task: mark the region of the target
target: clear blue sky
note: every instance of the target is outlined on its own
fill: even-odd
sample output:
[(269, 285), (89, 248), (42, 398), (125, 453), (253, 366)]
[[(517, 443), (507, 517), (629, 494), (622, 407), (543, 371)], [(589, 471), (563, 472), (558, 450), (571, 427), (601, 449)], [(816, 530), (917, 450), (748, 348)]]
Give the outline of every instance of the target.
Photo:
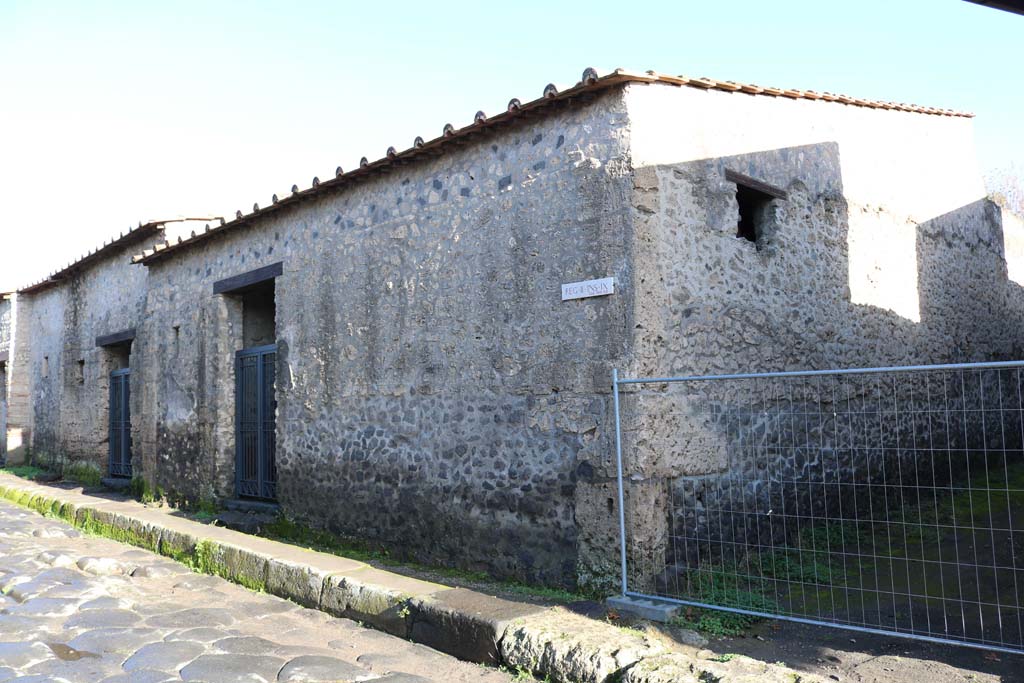
[(0, 0), (0, 291), (32, 282), (138, 220), (266, 204), (272, 194), (357, 164), (359, 157), (380, 158), (388, 146), (407, 147), (415, 136), (433, 137), (447, 121), (464, 126), (476, 111), (499, 112), (513, 95), (525, 101), (539, 95), (545, 83), (574, 84), (585, 67), (646, 69), (833, 92), (974, 111), (981, 167), (989, 170), (1024, 163), (1023, 17), (955, 0), (859, 0), (855, 2), (676, 1), (652, 4), (532, 2), (411, 3), (367, 2), (81, 2)]

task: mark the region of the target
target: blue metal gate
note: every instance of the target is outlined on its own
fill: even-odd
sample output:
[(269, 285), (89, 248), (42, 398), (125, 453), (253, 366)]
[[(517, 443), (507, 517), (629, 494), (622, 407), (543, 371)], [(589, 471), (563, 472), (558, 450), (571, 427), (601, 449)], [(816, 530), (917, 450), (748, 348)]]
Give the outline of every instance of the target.
[(131, 456), (130, 385), (130, 370), (126, 368), (111, 372), (110, 377), (109, 400), (109, 471), (111, 476), (118, 477), (132, 477)]
[(276, 403), (275, 398), (275, 378), (276, 344), (241, 350), (236, 353), (236, 484), (237, 494), (241, 497), (276, 499), (275, 426)]

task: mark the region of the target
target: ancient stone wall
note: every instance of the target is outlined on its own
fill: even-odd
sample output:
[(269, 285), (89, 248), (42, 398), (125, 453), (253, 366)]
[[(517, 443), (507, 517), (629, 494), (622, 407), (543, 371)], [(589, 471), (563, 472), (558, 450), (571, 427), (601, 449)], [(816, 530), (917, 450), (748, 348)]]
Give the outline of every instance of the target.
[[(106, 473), (109, 420), (109, 374), (123, 363), (128, 350), (97, 347), (97, 337), (124, 331), (137, 326), (144, 316), (147, 271), (144, 267), (131, 264), (130, 257), (146, 244), (132, 243), (45, 289), (19, 295), (19, 325), (24, 327), (28, 341), (25, 350), (27, 356), (23, 367), (31, 398), (32, 453), (35, 460), (59, 469), (74, 461), (88, 461)], [(140, 360), (133, 349), (129, 359), (133, 367)]]
[[(18, 409), (40, 455), (106, 462), (107, 377), (117, 358), (95, 346), (95, 336), (137, 327), (131, 358), (135, 470), (167, 491), (195, 499), (235, 497), (235, 353), (258, 339), (277, 339), (276, 431), (277, 497), (283, 512), (306, 523), (387, 545), (395, 555), (547, 583), (601, 585), (618, 571), (618, 535), (610, 370), (617, 366), (627, 377), (1019, 357), (1024, 300), (1010, 275), (1020, 278), (1024, 227), (1007, 233), (983, 193), (973, 157), (969, 120), (661, 85), (629, 85), (467, 138), (432, 159), (423, 158), (292, 204), (141, 266), (126, 265), (139, 244), (49, 289), (25, 297), (16, 331), (32, 339), (15, 351), (27, 382)], [(654, 388), (623, 392), (623, 412), (631, 552), (663, 563), (675, 501), (721, 478), (731, 455), (716, 422), (696, 418), (684, 396)], [(736, 185), (724, 177), (727, 170), (756, 178), (788, 193), (764, 208), (757, 241), (738, 239)], [(280, 262), (273, 293), (274, 329), (246, 303), (260, 296), (213, 292), (215, 282)], [(613, 276), (615, 295), (562, 302), (560, 284)], [(724, 414), (743, 414), (742, 398), (714, 397)]]
[[(1007, 260), (1020, 259), (1020, 253), (1008, 254), (998, 210), (984, 199), (970, 141), (969, 120), (872, 110), (777, 98), (630, 86), (627, 101), (633, 130), (636, 336), (628, 376), (692, 375), (993, 360), (1020, 358), (1024, 302), (1019, 285), (1007, 277)], [(743, 469), (730, 451), (741, 437), (720, 429), (722, 422), (705, 420), (684, 392), (655, 386), (627, 390), (623, 398), (627, 472), (631, 488), (646, 490), (644, 510), (634, 509), (633, 555), (657, 567), (673, 527), (692, 522), (673, 519), (668, 500), (692, 509), (722, 502), (696, 499), (700, 496), (737, 495), (727, 481)], [(724, 177), (729, 169), (786, 190), (788, 198), (770, 202), (756, 243), (737, 237), (738, 207), (735, 184)], [(764, 398), (754, 392), (739, 396), (722, 383), (719, 396), (704, 396), (728, 415), (771, 413), (777, 406), (751, 405)], [(784, 454), (797, 457), (801, 438), (794, 434)], [(778, 463), (780, 472), (801, 472), (802, 462)]]
[(621, 295), (561, 302), (560, 284), (611, 275), (626, 291), (631, 287), (629, 179), (625, 111), (619, 90), (529, 121), (486, 134), (434, 160), (415, 163), (291, 208), (152, 264), (146, 317), (137, 340), (145, 360), (140, 386), (136, 444), (146, 459), (144, 470), (162, 487), (192, 496), (234, 497), (234, 354), (243, 345), (241, 304), (237, 295), (213, 295), (213, 282), (280, 261), (284, 272), (275, 282), (277, 357), (277, 492), (283, 511), (308, 523), (387, 544), (396, 555), (562, 585), (576, 583), (579, 536), (576, 514), (578, 480), (609, 450), (609, 360), (625, 354), (631, 317), (630, 298)]

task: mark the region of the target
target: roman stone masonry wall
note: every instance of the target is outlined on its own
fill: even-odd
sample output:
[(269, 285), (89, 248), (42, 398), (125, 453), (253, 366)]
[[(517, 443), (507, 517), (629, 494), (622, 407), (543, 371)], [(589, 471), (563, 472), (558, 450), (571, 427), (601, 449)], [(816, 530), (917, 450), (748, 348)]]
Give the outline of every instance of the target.
[(275, 280), (277, 359), (277, 493), (283, 512), (309, 523), (385, 544), (397, 555), (561, 585), (575, 585), (581, 533), (576, 517), (579, 482), (609, 450), (609, 359), (622, 357), (630, 340), (631, 298), (617, 296), (561, 302), (560, 284), (611, 275), (628, 292), (633, 278), (630, 262), (630, 196), (625, 111), (620, 90), (478, 137), (432, 161), (417, 162), (287, 210), (152, 263), (147, 317), (138, 335), (145, 359), (137, 444), (146, 457), (145, 472), (163, 487), (193, 496), (234, 497), (234, 354), (243, 344), (239, 297), (212, 294), (212, 282), (281, 261), (284, 273)]
[(29, 400), (27, 425), (31, 434), (30, 446), (34, 456), (44, 463), (60, 462), (61, 383), (55, 368), (59, 367), (62, 360), (62, 335), (65, 310), (65, 301), (61, 291), (50, 288), (35, 295), (19, 294), (19, 326), (26, 328), (26, 335), (32, 342), (23, 350), (26, 355), (20, 371), (28, 388)]
[[(1008, 278), (1006, 244), (998, 211), (984, 199), (971, 145), (969, 120), (876, 110), (814, 102), (678, 89), (630, 86), (627, 96), (633, 135), (636, 307), (633, 354), (626, 376), (667, 376), (1021, 358), (1020, 334), (1024, 305), (1019, 285)], [(724, 504), (715, 495), (745, 495), (730, 490), (729, 479), (742, 480), (757, 464), (745, 463), (736, 449), (745, 429), (766, 427), (735, 416), (772, 413), (778, 406), (751, 406), (765, 397), (747, 386), (724, 383), (699, 388), (652, 386), (627, 391), (623, 398), (626, 467), (633, 498), (631, 552), (640, 567), (662, 568), (670, 534), (705, 523), (698, 510)], [(786, 190), (789, 198), (770, 202), (757, 244), (736, 237), (738, 213), (735, 184), (724, 179), (727, 168)], [(807, 473), (808, 459), (775, 463), (792, 478)], [(790, 433), (781, 453), (796, 458), (801, 436)], [(796, 392), (796, 402), (818, 400), (808, 392)], [(854, 465), (836, 462), (851, 477)]]
[[(147, 276), (146, 268), (129, 263), (131, 256), (144, 245), (129, 245), (42, 291), (19, 294), (19, 303), (24, 307), (19, 324), (25, 326), (30, 341), (26, 368), (32, 401), (32, 450), (34, 459), (57, 468), (76, 461), (86, 461), (94, 464), (105, 474), (108, 468), (109, 412), (109, 374), (123, 364), (126, 351), (96, 346), (96, 338), (136, 327), (143, 318)], [(132, 367), (141, 360), (133, 347), (129, 358)]]

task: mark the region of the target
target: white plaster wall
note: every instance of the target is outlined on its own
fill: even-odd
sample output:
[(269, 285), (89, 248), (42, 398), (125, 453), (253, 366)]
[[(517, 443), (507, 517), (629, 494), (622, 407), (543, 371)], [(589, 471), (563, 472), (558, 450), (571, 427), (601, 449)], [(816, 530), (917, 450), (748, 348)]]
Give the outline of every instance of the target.
[(651, 84), (629, 86), (627, 100), (631, 125), (632, 154), (634, 167), (670, 164), (822, 142), (839, 143), (844, 193), (849, 201), (875, 206), (884, 206), (893, 213), (902, 213), (921, 223), (986, 196), (975, 156), (972, 119), (885, 110), (834, 103)]
[[(964, 117), (937, 116), (807, 100), (652, 84), (629, 86), (627, 99), (631, 125), (632, 155), (634, 168), (668, 165), (818, 143), (836, 143), (839, 148), (841, 181), (848, 206), (849, 283), (852, 303), (877, 306), (919, 323), (920, 305), (917, 295), (916, 225), (981, 200), (986, 195), (974, 152), (972, 120)], [(876, 249), (880, 241), (887, 243), (884, 250)]]

